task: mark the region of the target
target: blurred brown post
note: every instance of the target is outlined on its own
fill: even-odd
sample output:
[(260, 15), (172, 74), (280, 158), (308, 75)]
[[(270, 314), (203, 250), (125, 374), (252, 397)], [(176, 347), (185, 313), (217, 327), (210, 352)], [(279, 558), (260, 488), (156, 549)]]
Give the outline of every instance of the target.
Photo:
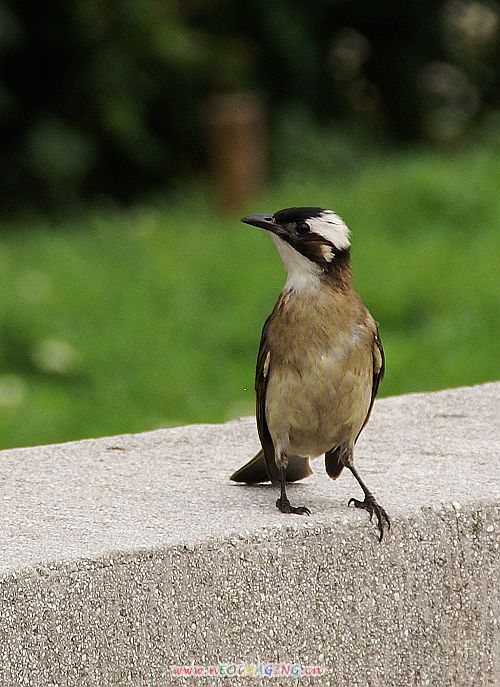
[(211, 97), (209, 104), (209, 151), (211, 168), (221, 206), (230, 211), (238, 211), (243, 209), (251, 198), (257, 194), (264, 182), (267, 153), (267, 142), (265, 116), (263, 104), (257, 96), (245, 93), (218, 94)]

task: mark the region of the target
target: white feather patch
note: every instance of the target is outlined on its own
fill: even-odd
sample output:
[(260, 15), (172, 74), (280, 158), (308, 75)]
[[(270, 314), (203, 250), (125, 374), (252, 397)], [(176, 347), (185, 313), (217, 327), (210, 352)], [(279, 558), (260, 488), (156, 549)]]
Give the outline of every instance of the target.
[(335, 254), (333, 251), (332, 247), (329, 245), (325, 244), (321, 246), (320, 250), (323, 257), (325, 261), (330, 262), (332, 261), (335, 256)]
[(347, 226), (341, 218), (332, 211), (326, 210), (318, 217), (309, 219), (307, 223), (311, 226), (311, 231), (322, 236), (340, 250), (344, 250), (350, 247), (349, 230)]
[(301, 291), (308, 288), (318, 288), (320, 285), (320, 279), (322, 272), (321, 268), (313, 262), (302, 255), (283, 240), (273, 234), (271, 236), (275, 244), (287, 273), (287, 280), (284, 288), (296, 291)]
[(263, 373), (264, 378), (266, 378), (269, 370), (270, 358), (270, 351), (268, 351), (264, 362)]

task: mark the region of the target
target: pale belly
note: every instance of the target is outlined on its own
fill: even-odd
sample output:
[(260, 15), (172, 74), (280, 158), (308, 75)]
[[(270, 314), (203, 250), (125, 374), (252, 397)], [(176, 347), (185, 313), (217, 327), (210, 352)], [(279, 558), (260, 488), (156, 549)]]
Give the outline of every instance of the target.
[(278, 454), (282, 451), (289, 455), (317, 456), (326, 452), (341, 443), (353, 443), (366, 418), (371, 401), (373, 366), (371, 350), (367, 343), (357, 341), (358, 345), (347, 350), (331, 349), (325, 352), (316, 351), (287, 364), (278, 365), (270, 375), (266, 397), (266, 418), (273, 442)]

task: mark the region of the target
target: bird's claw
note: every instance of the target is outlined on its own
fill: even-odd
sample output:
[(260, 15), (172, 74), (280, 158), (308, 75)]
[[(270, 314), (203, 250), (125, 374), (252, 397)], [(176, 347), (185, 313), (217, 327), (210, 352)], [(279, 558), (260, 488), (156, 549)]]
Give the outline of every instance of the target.
[(284, 500), (279, 497), (276, 502), (277, 508), (283, 513), (289, 513), (303, 515), (310, 515), (311, 511), (305, 506), (293, 507), (288, 500), (289, 499)]
[(379, 542), (381, 542), (384, 536), (385, 528), (390, 531), (391, 527), (391, 522), (384, 508), (380, 506), (372, 495), (368, 495), (363, 501), (353, 498), (350, 499), (348, 503), (348, 508), (352, 504), (357, 508), (366, 510), (370, 516), (370, 522), (375, 514), (377, 518), (377, 526), (380, 533), (379, 538)]

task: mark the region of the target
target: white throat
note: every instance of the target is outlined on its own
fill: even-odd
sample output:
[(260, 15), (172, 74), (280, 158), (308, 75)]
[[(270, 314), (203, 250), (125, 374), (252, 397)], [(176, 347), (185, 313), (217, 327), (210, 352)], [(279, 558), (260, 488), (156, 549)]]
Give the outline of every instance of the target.
[(273, 234), (271, 236), (280, 255), (283, 264), (287, 272), (287, 278), (284, 289), (296, 291), (302, 291), (308, 289), (316, 289), (320, 287), (320, 278), (322, 271), (320, 267), (305, 257), (294, 249), (286, 242), (277, 236)]

